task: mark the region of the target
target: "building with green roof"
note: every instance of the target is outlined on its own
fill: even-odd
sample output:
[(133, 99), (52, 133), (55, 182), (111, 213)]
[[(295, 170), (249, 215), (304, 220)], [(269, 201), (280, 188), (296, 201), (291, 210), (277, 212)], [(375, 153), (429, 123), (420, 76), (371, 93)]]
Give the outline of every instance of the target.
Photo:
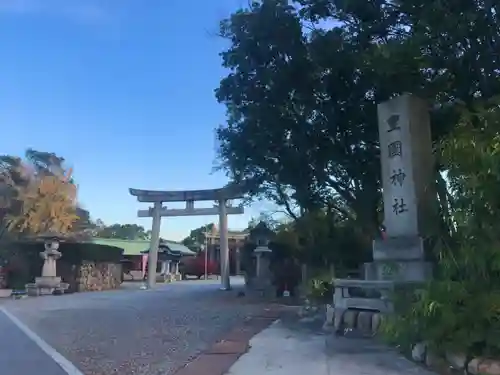
[[(123, 249), (123, 261), (127, 266), (128, 271), (139, 271), (143, 270), (143, 256), (148, 254), (150, 249), (150, 240), (127, 240), (119, 239), (99, 238), (95, 237), (89, 241), (95, 244), (111, 246)], [(181, 258), (197, 255), (196, 253), (180, 243), (162, 240), (159, 247), (159, 256), (157, 266), (157, 272), (165, 268), (165, 264), (170, 260), (173, 260), (177, 264)]]
[[(119, 239), (97, 238), (93, 238), (89, 241), (96, 244), (118, 247), (124, 250), (123, 254), (126, 256), (142, 255), (149, 252), (150, 242), (149, 240), (127, 240)], [(184, 256), (194, 255), (197, 254), (182, 244), (171, 241), (161, 241), (160, 246), (162, 247), (166, 247), (173, 252), (180, 253)]]

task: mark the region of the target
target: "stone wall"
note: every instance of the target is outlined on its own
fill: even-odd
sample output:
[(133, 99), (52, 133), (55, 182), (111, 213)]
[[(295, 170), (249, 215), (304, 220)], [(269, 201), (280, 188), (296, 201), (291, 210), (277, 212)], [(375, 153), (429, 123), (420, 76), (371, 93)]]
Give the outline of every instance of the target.
[(77, 292), (90, 291), (98, 291), (116, 289), (121, 285), (122, 279), (122, 265), (114, 263), (97, 263), (85, 261), (79, 268), (76, 280)]
[(482, 358), (480, 357), (472, 358), (468, 363), (465, 355), (461, 354), (460, 355), (449, 353), (443, 358), (434, 354), (433, 352), (429, 351), (425, 343), (419, 343), (414, 345), (412, 351), (412, 359), (417, 362), (424, 364), (433, 369), (451, 368), (460, 373), (475, 375), (500, 375), (500, 360), (491, 358)]

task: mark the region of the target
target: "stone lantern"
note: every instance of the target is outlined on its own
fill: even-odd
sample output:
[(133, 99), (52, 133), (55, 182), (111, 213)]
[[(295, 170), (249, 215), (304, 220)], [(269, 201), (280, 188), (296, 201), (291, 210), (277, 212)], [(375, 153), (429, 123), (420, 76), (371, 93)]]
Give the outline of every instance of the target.
[(49, 295), (55, 292), (63, 293), (70, 285), (66, 283), (62, 283), (61, 277), (57, 276), (57, 271), (56, 264), (58, 259), (63, 255), (58, 251), (60, 243), (63, 237), (59, 234), (50, 232), (37, 237), (38, 240), (43, 240), (44, 244), (44, 251), (39, 253), (44, 261), (41, 277), (35, 277), (35, 283), (27, 284), (26, 288), (29, 295)]
[(260, 292), (264, 296), (270, 294), (274, 294), (273, 281), (273, 276), (270, 267), (271, 260), (270, 257), (272, 250), (268, 248), (267, 244), (258, 245), (254, 252), (256, 260), (256, 265), (255, 278), (253, 283), (254, 289)]
[(264, 295), (266, 295), (273, 291), (273, 276), (270, 269), (272, 250), (268, 247), (270, 240), (274, 235), (274, 232), (267, 227), (265, 223), (261, 222), (251, 230), (249, 234), (249, 240), (257, 246), (253, 252), (255, 259), (255, 276), (249, 284), (251, 284), (251, 288), (259, 292)]
[(272, 253), (272, 250), (268, 248), (267, 244), (263, 245), (261, 245), (257, 247), (254, 251), (254, 253), (256, 257), (256, 276), (259, 280), (263, 275), (264, 277), (265, 272), (269, 267), (270, 262), (269, 257), (270, 253)]

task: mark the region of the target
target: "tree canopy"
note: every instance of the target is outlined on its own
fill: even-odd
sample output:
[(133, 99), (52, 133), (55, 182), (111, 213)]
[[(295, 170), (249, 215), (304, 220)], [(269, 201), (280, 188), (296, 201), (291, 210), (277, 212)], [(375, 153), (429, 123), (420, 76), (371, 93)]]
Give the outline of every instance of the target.
[(25, 155), (25, 160), (19, 157), (7, 155), (0, 156), (0, 179), (2, 203), (2, 210), (1, 214), (2, 228), (6, 229), (16, 237), (26, 235), (35, 235), (48, 232), (73, 233), (84, 228), (89, 213), (77, 206), (77, 188), (72, 177), (72, 169), (65, 167), (63, 158), (51, 153), (28, 149)]
[(105, 225), (101, 220), (97, 220), (93, 225), (93, 233), (95, 237), (104, 238), (114, 239), (133, 240), (149, 240), (151, 237), (151, 230), (147, 230), (142, 226), (135, 224), (119, 224)]
[(293, 212), (297, 205), (303, 210), (326, 209), (354, 219), (372, 234), (380, 222), (380, 172), (376, 104), (402, 93), (410, 92), (427, 99), (432, 107), (432, 134), (437, 141), (450, 131), (457, 118), (454, 108), (459, 102), (471, 107), (478, 101), (485, 101), (500, 92), (499, 67), (500, 34), (499, 5), (489, 1), (410, 1), (268, 0), (253, 2), (221, 22), (220, 34), (231, 43), (221, 55), (224, 67), (230, 70), (216, 91), (217, 99), (227, 107), (227, 122), (218, 128), (220, 166), (237, 182), (245, 182), (253, 194), (268, 197)]
[(189, 235), (181, 241), (184, 245), (194, 250), (199, 250), (201, 245), (203, 245), (205, 241), (205, 233), (213, 231), (214, 227), (214, 223), (210, 223), (210, 224), (202, 226), (198, 228), (191, 230)]
[[(407, 92), (428, 100), (436, 160), (437, 200), (441, 209), (442, 222), (430, 252), (440, 261), (435, 263), (433, 280), (407, 296), (400, 305), (395, 297), (396, 312), (385, 325), (402, 348), (410, 348), (417, 342), (428, 342), (430, 347), (445, 352), (464, 353), (466, 358), (500, 356), (498, 307), (500, 258), (498, 229), (499, 211), (498, 192), (499, 108), (496, 98), (500, 93), (500, 2), (488, 0), (260, 0), (256, 0), (221, 22), (220, 33), (230, 44), (221, 54), (223, 66), (229, 71), (216, 91), (217, 100), (227, 108), (227, 122), (217, 128), (220, 167), (237, 183), (245, 184), (251, 194), (271, 199), (286, 209), (295, 220), (278, 233), (278, 239), (313, 262), (325, 260), (352, 263), (345, 257), (357, 243), (346, 239), (363, 240), (365, 250), (382, 218), (377, 104)], [(366, 254), (362, 250), (354, 265)], [(444, 180), (441, 171), (449, 176)]]

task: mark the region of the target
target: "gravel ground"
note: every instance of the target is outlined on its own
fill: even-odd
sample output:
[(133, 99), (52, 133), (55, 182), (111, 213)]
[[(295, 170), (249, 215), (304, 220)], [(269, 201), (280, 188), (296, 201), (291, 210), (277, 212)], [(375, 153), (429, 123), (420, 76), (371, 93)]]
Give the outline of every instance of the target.
[[(188, 281), (163, 285), (154, 290), (137, 290), (135, 286), (119, 291), (100, 292), (33, 298), (5, 303), (5, 307), (74, 364), (86, 375), (106, 374), (169, 375), (222, 336), (226, 332), (243, 322), (245, 318), (260, 310), (262, 306), (246, 303), (237, 299), (234, 292), (223, 292), (218, 290), (219, 284), (216, 280)], [(241, 284), (241, 280), (235, 280), (234, 284)]]

